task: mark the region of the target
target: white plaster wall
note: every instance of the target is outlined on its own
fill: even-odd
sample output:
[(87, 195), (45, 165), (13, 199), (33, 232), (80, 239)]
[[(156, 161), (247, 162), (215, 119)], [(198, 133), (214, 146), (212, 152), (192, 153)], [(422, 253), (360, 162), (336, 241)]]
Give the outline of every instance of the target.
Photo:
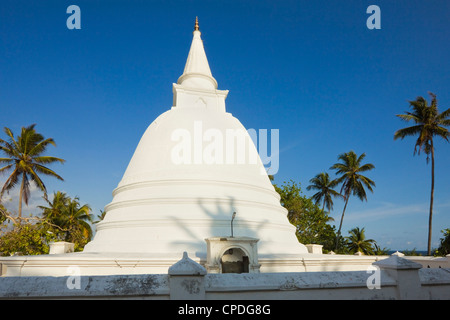
[[(186, 275), (176, 276), (176, 281), (171, 281), (171, 276), (167, 274), (161, 275), (126, 275), (104, 276), (83, 276), (79, 279), (80, 289), (67, 287), (68, 281), (76, 284), (71, 277), (0, 277), (0, 298), (5, 299), (47, 298), (60, 299), (77, 298), (90, 299), (166, 299), (175, 298), (185, 300), (194, 298), (183, 287), (184, 280), (195, 281), (200, 287), (201, 297), (196, 290), (195, 297), (207, 300), (298, 300), (302, 299), (307, 300), (347, 299), (356, 300), (385, 300), (410, 298), (415, 299), (419, 297), (424, 300), (450, 300), (450, 269), (421, 269), (411, 273), (412, 277), (418, 276), (419, 286), (409, 292), (403, 292), (408, 287), (404, 282), (405, 278), (399, 278), (381, 269), (380, 289), (370, 289), (366, 286), (369, 275), (366, 271), (332, 272), (282, 273), (226, 274), (211, 274), (195, 276)], [(185, 290), (184, 295), (180, 295), (181, 290)]]
[[(239, 236), (246, 236), (260, 239), (258, 246), (259, 254), (278, 256), (275, 260), (280, 260), (282, 255), (288, 256), (297, 255), (308, 252), (305, 246), (299, 243), (295, 235), (295, 228), (287, 221), (287, 211), (280, 204), (278, 195), (270, 182), (258, 156), (253, 163), (248, 156), (251, 152), (257, 153), (250, 137), (240, 122), (227, 112), (186, 106), (181, 108), (177, 107), (164, 113), (151, 124), (142, 137), (118, 187), (113, 192), (113, 201), (105, 207), (106, 215), (105, 219), (97, 225), (97, 232), (93, 241), (86, 246), (85, 252), (125, 252), (161, 254), (179, 254), (186, 250), (192, 256), (202, 258), (206, 257), (206, 245), (204, 238), (230, 235), (230, 223), (232, 212), (238, 212), (234, 224), (234, 235)], [(212, 129), (222, 133), (222, 138), (226, 138), (228, 130), (244, 132), (247, 154), (245, 162), (221, 163), (208, 164), (202, 163), (178, 164), (173, 161), (171, 151), (180, 141), (172, 141), (172, 133), (181, 128), (189, 132), (194, 144), (199, 133)], [(195, 163), (195, 146), (193, 146), (191, 157)], [(201, 131), (194, 123), (201, 123)], [(222, 146), (226, 149), (226, 141)]]

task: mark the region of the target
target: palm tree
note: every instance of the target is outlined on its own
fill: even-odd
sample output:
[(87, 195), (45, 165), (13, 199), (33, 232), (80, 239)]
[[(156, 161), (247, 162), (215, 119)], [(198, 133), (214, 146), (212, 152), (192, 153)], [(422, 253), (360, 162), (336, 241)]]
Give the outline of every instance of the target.
[(50, 144), (55, 146), (55, 141), (51, 138), (44, 139), (42, 135), (36, 132), (34, 128), (35, 124), (26, 127), (22, 127), (21, 133), (16, 139), (10, 129), (5, 127), (4, 130), (10, 141), (0, 140), (0, 150), (7, 155), (7, 158), (0, 158), (0, 163), (7, 164), (0, 169), (0, 174), (12, 169), (12, 172), (6, 181), (0, 192), (0, 201), (6, 190), (8, 192), (12, 189), (20, 182), (18, 215), (20, 220), (22, 212), (22, 202), (28, 205), (30, 194), (30, 181), (34, 182), (37, 187), (44, 193), (45, 199), (47, 195), (46, 187), (40, 177), (41, 174), (55, 177), (60, 180), (64, 179), (44, 165), (50, 164), (56, 162), (64, 163), (65, 160), (55, 157), (42, 155)]
[(92, 229), (90, 223), (93, 220), (90, 214), (91, 210), (88, 204), (80, 205), (78, 196), (72, 199), (65, 193), (59, 191), (54, 193), (53, 199), (51, 202), (47, 200), (48, 206), (39, 206), (42, 211), (43, 220), (52, 226), (57, 228), (56, 232), (63, 235), (63, 240), (73, 242), (87, 242), (91, 240), (92, 234)]
[(308, 182), (312, 183), (305, 189), (309, 190), (313, 189), (319, 191), (312, 196), (312, 199), (318, 204), (323, 201), (322, 207), (322, 211), (326, 208), (330, 211), (333, 207), (333, 202), (332, 197), (342, 197), (338, 192), (333, 189), (338, 184), (336, 180), (331, 181), (328, 173), (323, 172), (318, 174)]
[(106, 211), (100, 210), (100, 215), (97, 215), (98, 220), (94, 221), (95, 224), (99, 223), (99, 222), (103, 221), (106, 215)]
[(62, 214), (62, 213), (70, 201), (70, 197), (65, 193), (60, 191), (56, 191), (58, 192), (54, 192), (52, 201), (51, 202), (47, 199), (45, 199), (49, 206), (47, 207), (43, 206), (39, 206), (37, 207), (43, 210), (42, 214), (44, 219), (49, 220), (56, 220), (63, 215)]
[(374, 244), (373, 253), (376, 255), (388, 255), (388, 254), (390, 250), (391, 249), (384, 247), (385, 248), (381, 248), (375, 241)]
[(372, 245), (375, 241), (376, 240), (370, 239), (366, 239), (365, 235), (365, 231), (364, 228), (360, 229), (357, 227), (349, 231), (350, 236), (348, 237), (347, 238), (347, 245), (351, 253), (361, 252), (362, 253), (368, 255), (368, 254), (372, 254), (374, 253)]
[(436, 95), (430, 92), (431, 100), (431, 104), (428, 104), (427, 100), (420, 96), (413, 101), (409, 101), (412, 112), (406, 112), (406, 114), (395, 115), (406, 122), (412, 121), (414, 124), (413, 126), (397, 130), (394, 135), (394, 139), (402, 139), (408, 136), (414, 136), (418, 135), (414, 149), (414, 155), (423, 151), (427, 156), (427, 164), (431, 153), (431, 191), (429, 217), (428, 244), (428, 255), (431, 255), (432, 218), (433, 212), (435, 169), (434, 151), (433, 136), (440, 136), (448, 142), (450, 134), (446, 127), (450, 125), (450, 108), (439, 114)]
[(334, 164), (330, 169), (337, 170), (335, 174), (342, 175), (337, 179), (337, 183), (342, 183), (340, 194), (344, 197), (345, 203), (336, 239), (336, 250), (338, 249), (339, 239), (340, 238), (342, 225), (346, 208), (351, 194), (358, 197), (362, 201), (367, 199), (365, 188), (366, 187), (373, 193), (372, 185), (374, 188), (375, 182), (360, 173), (375, 169), (374, 165), (370, 163), (362, 164), (362, 160), (366, 157), (365, 152), (358, 157), (354, 151), (349, 151), (349, 152), (341, 154), (337, 158), (343, 162)]
[(79, 199), (77, 197), (69, 201), (67, 208), (64, 212), (65, 216), (65, 220), (63, 226), (69, 230), (67, 233), (65, 241), (72, 241), (76, 240), (81, 241), (82, 239), (84, 244), (90, 241), (92, 237), (92, 230), (91, 226), (88, 222), (92, 222), (92, 218), (90, 214), (91, 210), (90, 206), (86, 204), (82, 205), (79, 203)]

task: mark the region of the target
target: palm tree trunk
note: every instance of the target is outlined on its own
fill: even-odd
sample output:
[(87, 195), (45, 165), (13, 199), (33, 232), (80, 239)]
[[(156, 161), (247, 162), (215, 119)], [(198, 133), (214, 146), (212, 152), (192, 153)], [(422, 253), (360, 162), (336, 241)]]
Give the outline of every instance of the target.
[(433, 140), (431, 140), (431, 161), (432, 159), (431, 172), (432, 177), (431, 180), (431, 190), (430, 205), (429, 220), (428, 241), (427, 255), (430, 256), (431, 254), (431, 248), (432, 228), (432, 217), (433, 211), (434, 191), (434, 176), (435, 176), (434, 172), (435, 168), (434, 157), (434, 151)]
[(338, 245), (341, 232), (342, 225), (345, 212), (348, 202), (349, 198), (349, 194), (345, 196), (346, 200), (345, 199), (345, 204), (341, 218), (339, 228), (337, 233), (336, 240), (335, 251), (339, 250), (338, 249)]
[(23, 175), (20, 189), (19, 194), (19, 202), (18, 213), (19, 223), (21, 222), (22, 208), (23, 195), (24, 189), (25, 177), (25, 173), (23, 173)]

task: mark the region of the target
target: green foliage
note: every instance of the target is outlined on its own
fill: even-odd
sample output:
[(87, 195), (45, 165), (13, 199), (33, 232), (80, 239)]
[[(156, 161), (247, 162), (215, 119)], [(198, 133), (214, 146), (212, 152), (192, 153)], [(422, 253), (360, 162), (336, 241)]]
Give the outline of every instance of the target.
[(312, 184), (307, 187), (307, 190), (317, 190), (318, 192), (313, 195), (312, 198), (315, 202), (316, 205), (323, 201), (322, 210), (326, 209), (327, 207), (328, 211), (332, 210), (334, 205), (332, 197), (342, 198), (342, 195), (333, 189), (338, 185), (337, 180), (330, 180), (329, 173), (321, 172), (309, 181)]
[[(49, 207), (38, 207), (43, 210), (42, 217), (32, 216), (28, 218), (14, 217), (4, 209), (3, 215), (8, 218), (3, 219), (3, 223), (0, 227), (0, 253), (4, 255), (9, 255), (19, 252), (24, 255), (48, 254), (49, 250), (49, 241), (65, 241), (74, 243), (75, 251), (81, 251), (84, 247), (92, 238), (91, 220), (90, 209), (88, 205), (81, 205), (78, 198), (71, 198), (64, 193), (58, 191), (54, 193), (52, 203), (47, 200)], [(6, 223), (11, 220), (13, 223)]]
[(394, 134), (394, 139), (403, 139), (409, 136), (418, 136), (414, 148), (414, 155), (423, 151), (427, 156), (426, 160), (428, 164), (431, 155), (431, 191), (429, 217), (427, 254), (431, 256), (432, 226), (434, 194), (435, 165), (434, 144), (434, 137), (438, 136), (449, 142), (450, 132), (446, 127), (450, 127), (450, 108), (440, 113), (438, 108), (436, 95), (430, 92), (431, 101), (429, 104), (425, 98), (419, 96), (413, 101), (409, 101), (412, 112), (406, 112), (406, 114), (399, 114), (398, 117), (404, 121), (413, 123), (413, 126), (408, 127), (397, 130)]
[[(296, 228), (296, 235), (299, 241), (304, 244), (319, 244), (323, 245), (323, 251), (326, 253), (333, 250), (337, 253), (344, 254), (353, 254), (358, 251), (368, 255), (386, 255), (390, 249), (378, 247), (374, 239), (366, 239), (364, 228), (357, 227), (349, 231), (349, 236), (345, 238), (340, 236), (337, 240), (335, 227), (328, 223), (334, 220), (329, 216), (329, 213), (320, 208), (315, 202), (313, 197), (310, 198), (302, 194), (300, 184), (290, 179), (290, 182), (285, 182), (280, 186), (274, 185), (275, 190), (280, 194), (280, 204), (288, 210), (288, 219)], [(336, 244), (335, 240), (339, 241), (337, 251), (335, 250)]]
[(374, 244), (373, 243), (374, 247), (373, 253), (376, 255), (388, 255), (390, 250), (389, 248), (383, 248), (379, 247), (375, 242)]
[(437, 250), (436, 251), (436, 255), (443, 256), (450, 254), (450, 228), (446, 228), (446, 229), (440, 231), (443, 233), (444, 237), (440, 239), (440, 244)]
[(0, 252), (3, 256), (17, 254), (26, 255), (32, 255), (47, 254), (49, 251), (49, 243), (54, 240), (54, 235), (49, 232), (47, 228), (41, 225), (28, 223), (14, 224), (11, 230), (5, 230), (9, 228), (5, 225), (1, 226), (0, 248)]
[(370, 163), (362, 164), (362, 160), (366, 157), (365, 152), (359, 156), (353, 151), (349, 151), (349, 152), (341, 154), (337, 158), (342, 162), (335, 163), (330, 169), (336, 170), (336, 174), (341, 176), (336, 179), (337, 184), (342, 183), (341, 192), (345, 200), (345, 203), (337, 233), (335, 250), (339, 250), (341, 230), (345, 212), (351, 194), (358, 197), (362, 201), (367, 199), (365, 188), (373, 192), (373, 188), (376, 183), (361, 173), (374, 169), (374, 165)]
[(370, 163), (362, 164), (362, 160), (365, 158), (366, 154), (364, 153), (359, 156), (353, 151), (349, 151), (349, 152), (341, 154), (337, 157), (341, 162), (334, 164), (330, 169), (336, 170), (336, 174), (341, 176), (336, 179), (337, 184), (342, 183), (341, 193), (347, 201), (351, 194), (358, 197), (361, 201), (366, 200), (367, 202), (367, 197), (365, 189), (366, 188), (372, 192), (375, 185), (374, 181), (361, 174), (362, 173), (374, 169), (374, 165)]
[(275, 190), (280, 194), (281, 200), (280, 198), (281, 205), (288, 210), (288, 219), (296, 228), (296, 235), (299, 241), (300, 242), (306, 244), (322, 244), (325, 251), (331, 250), (334, 244), (334, 239), (335, 235), (334, 228), (328, 224), (331, 219), (325, 211), (320, 209), (312, 200), (302, 194), (300, 185), (291, 180), (289, 182), (285, 182), (279, 187), (274, 184)]
[(7, 211), (5, 207), (0, 203), (0, 225), (4, 223), (6, 221), (7, 217)]
[(417, 249), (415, 248), (411, 250), (402, 250), (401, 252), (406, 256), (422, 256), (422, 253), (417, 252)]
[(4, 193), (9, 191), (16, 187), (20, 181), (19, 198), (19, 208), (18, 213), (20, 219), (22, 210), (22, 202), (28, 205), (30, 194), (30, 182), (33, 182), (44, 194), (45, 198), (47, 194), (46, 188), (41, 178), (42, 175), (52, 176), (57, 178), (63, 180), (60, 176), (45, 165), (57, 162), (64, 163), (65, 160), (59, 158), (43, 155), (49, 145), (56, 145), (52, 138), (45, 139), (41, 134), (36, 132), (34, 124), (27, 127), (22, 127), (21, 134), (15, 138), (13, 132), (5, 126), (4, 131), (8, 137), (8, 141), (0, 139), (0, 149), (6, 156), (6, 158), (0, 158), (0, 164), (6, 165), (0, 168), (0, 173), (11, 171), (0, 192), (0, 202)]
[(406, 114), (400, 114), (396, 116), (407, 122), (414, 122), (413, 126), (397, 130), (394, 135), (394, 139), (403, 139), (409, 136), (417, 136), (417, 138), (414, 149), (414, 154), (422, 151), (426, 153), (428, 162), (428, 157), (433, 150), (433, 136), (439, 136), (449, 142), (450, 133), (446, 127), (450, 126), (450, 108), (440, 113), (438, 109), (436, 95), (430, 92), (431, 99), (431, 103), (429, 104), (426, 99), (420, 96), (413, 101), (409, 101), (412, 112), (406, 112)]
[(360, 229), (357, 227), (349, 230), (349, 235), (350, 236), (346, 237), (348, 251), (353, 254), (357, 252), (360, 252), (366, 255), (374, 254), (374, 250), (373, 245), (376, 242), (372, 239), (366, 239), (365, 232), (364, 228)]
[(300, 217), (302, 212), (303, 204), (300, 185), (296, 183), (292, 179), (288, 183), (286, 182), (280, 187), (274, 185), (275, 190), (280, 194), (280, 204), (288, 210), (288, 217), (289, 221), (294, 221)]
[(92, 239), (92, 229), (90, 223), (92, 222), (91, 209), (87, 204), (81, 206), (78, 196), (72, 199), (65, 193), (59, 191), (54, 193), (52, 202), (48, 201), (47, 200), (48, 206), (39, 206), (42, 211), (43, 220), (42, 223), (48, 225), (59, 241), (73, 242), (75, 245), (75, 251), (81, 251), (84, 246)]
[(100, 215), (97, 215), (98, 220), (94, 221), (95, 225), (96, 224), (100, 222), (103, 221), (106, 215), (106, 212), (102, 210), (100, 210)]

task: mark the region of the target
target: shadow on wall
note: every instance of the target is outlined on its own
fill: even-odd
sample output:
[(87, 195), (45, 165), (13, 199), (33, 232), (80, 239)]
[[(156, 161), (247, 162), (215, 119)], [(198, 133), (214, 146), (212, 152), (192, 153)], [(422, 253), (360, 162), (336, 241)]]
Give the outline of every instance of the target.
[[(187, 220), (174, 217), (167, 217), (181, 230), (188, 236), (189, 240), (177, 241), (177, 235), (173, 235), (174, 238), (171, 244), (178, 247), (183, 246), (187, 247), (192, 246), (196, 247), (195, 256), (206, 262), (206, 257), (207, 245), (205, 239), (211, 237), (230, 237), (232, 233), (231, 228), (231, 222), (234, 211), (237, 215), (233, 221), (233, 236), (242, 236), (258, 238), (258, 231), (267, 223), (267, 219), (258, 222), (245, 220), (242, 216), (245, 211), (245, 207), (239, 207), (232, 196), (225, 199), (217, 199), (197, 198), (197, 204), (206, 215), (206, 221), (198, 221), (198, 225), (188, 224), (183, 223)], [(186, 211), (187, 219), (189, 219), (189, 213)]]

